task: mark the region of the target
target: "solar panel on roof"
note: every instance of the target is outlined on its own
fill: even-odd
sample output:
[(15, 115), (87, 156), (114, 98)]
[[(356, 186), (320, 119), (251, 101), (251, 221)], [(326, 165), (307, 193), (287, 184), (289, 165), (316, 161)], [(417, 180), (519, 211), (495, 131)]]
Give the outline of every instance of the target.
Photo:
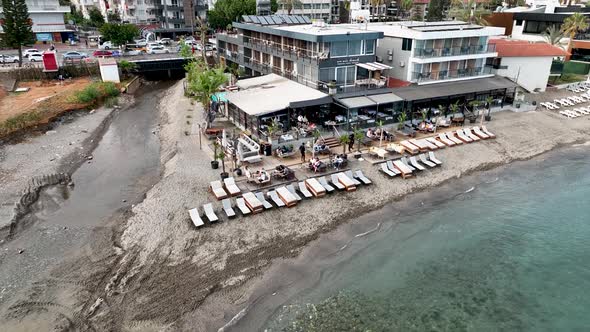
[(292, 16), (293, 20), (300, 24), (306, 23), (305, 22), (302, 18), (301, 16), (293, 16), (293, 18)]
[(242, 15), (243, 22), (248, 23), (252, 23), (252, 21), (248, 15)]
[(260, 24), (260, 22), (257, 16), (249, 15), (251, 16), (249, 16), (253, 23), (258, 24)]
[(282, 25), (284, 22), (281, 18), (277, 16), (273, 16), (273, 20), (274, 20), (276, 24)]
[(287, 24), (294, 24), (294, 23), (291, 17), (287, 16), (283, 16), (282, 18), (284, 19)]
[(310, 19), (308, 18), (310, 17), (305, 16), (301, 17), (303, 18), (304, 22), (308, 24), (312, 23)]

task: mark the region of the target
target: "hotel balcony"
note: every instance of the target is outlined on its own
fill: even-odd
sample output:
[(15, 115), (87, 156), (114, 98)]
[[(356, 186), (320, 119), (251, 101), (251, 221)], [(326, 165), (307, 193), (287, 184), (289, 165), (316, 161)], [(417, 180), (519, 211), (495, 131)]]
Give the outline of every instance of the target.
[(446, 48), (416, 48), (414, 51), (414, 57), (423, 59), (428, 58), (444, 57), (457, 56), (479, 54), (495, 53), (496, 49), (494, 44), (487, 45), (461, 46)]
[(464, 79), (475, 78), (481, 76), (486, 76), (493, 75), (492, 68), (490, 67), (478, 67), (474, 68), (469, 68), (453, 70), (444, 70), (433, 72), (412, 72), (412, 81), (418, 82), (418, 84), (422, 83), (437, 82), (448, 80), (459, 80)]
[(70, 7), (68, 6), (30, 6), (32, 7), (28, 7), (28, 12), (31, 13), (70, 13), (71, 11)]
[(304, 63), (318, 63), (321, 57), (318, 53), (310, 50), (304, 49), (291, 45), (284, 45), (264, 40), (258, 40), (244, 36), (243, 46), (245, 47), (275, 56), (287, 59), (293, 61), (303, 60)]

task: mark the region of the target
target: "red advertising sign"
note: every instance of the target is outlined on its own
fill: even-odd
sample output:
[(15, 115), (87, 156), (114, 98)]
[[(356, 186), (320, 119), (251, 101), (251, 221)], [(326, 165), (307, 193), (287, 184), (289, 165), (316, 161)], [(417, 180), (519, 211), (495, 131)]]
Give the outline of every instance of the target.
[(42, 56), (43, 60), (44, 72), (54, 72), (58, 71), (59, 67), (57, 60), (57, 57), (55, 52), (51, 51), (45, 51)]

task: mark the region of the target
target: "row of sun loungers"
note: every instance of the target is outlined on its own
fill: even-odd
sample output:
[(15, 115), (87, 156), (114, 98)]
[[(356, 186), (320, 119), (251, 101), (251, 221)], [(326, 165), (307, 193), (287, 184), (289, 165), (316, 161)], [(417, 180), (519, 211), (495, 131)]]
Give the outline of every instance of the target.
[(240, 188), (236, 185), (234, 177), (228, 177), (223, 180), (223, 183), (219, 180), (211, 182), (209, 189), (214, 196), (219, 200), (225, 199), (225, 198), (239, 195), (241, 192)]
[(575, 118), (587, 115), (590, 115), (590, 108), (588, 107), (582, 107), (578, 108), (574, 108), (573, 110), (564, 110), (559, 112), (560, 114), (569, 118)]
[(440, 133), (435, 137), (431, 137), (423, 139), (414, 139), (401, 141), (398, 146), (396, 143), (390, 144), (390, 151), (394, 151), (400, 153), (407, 152), (413, 155), (417, 154), (421, 152), (432, 151), (443, 148), (447, 146), (453, 146), (465, 143), (469, 143), (483, 139), (495, 138), (494, 134), (487, 130), (485, 126), (480, 127), (462, 128), (452, 132)]
[[(294, 184), (293, 183), (270, 190), (265, 195), (261, 192), (254, 193), (250, 192), (245, 193), (235, 199), (235, 206), (232, 206), (232, 201), (225, 192), (225, 198), (221, 198), (222, 209), (220, 210), (229, 218), (233, 218), (237, 216), (236, 209), (243, 215), (255, 214), (275, 207), (291, 207), (296, 206), (299, 201), (316, 197), (322, 197), (327, 193), (331, 193), (338, 190), (347, 191), (355, 191), (356, 187), (363, 184), (366, 185), (373, 183), (359, 170), (353, 172), (349, 170), (348, 171), (332, 174), (328, 180), (325, 176), (307, 179)], [(189, 215), (195, 227), (200, 227), (206, 225), (203, 219), (207, 219), (209, 223), (213, 223), (219, 220), (211, 203), (208, 203), (202, 206), (202, 215), (197, 208), (189, 210)], [(210, 188), (214, 194), (217, 189), (218, 194), (216, 197), (222, 196), (220, 189), (221, 181), (212, 181)]]
[(413, 176), (415, 171), (422, 171), (428, 168), (433, 168), (442, 165), (442, 162), (438, 159), (431, 150), (428, 154), (424, 153), (417, 156), (412, 156), (408, 158), (404, 157), (400, 159), (386, 162), (380, 164), (380, 171), (389, 176), (390, 177), (400, 176), (405, 179)]

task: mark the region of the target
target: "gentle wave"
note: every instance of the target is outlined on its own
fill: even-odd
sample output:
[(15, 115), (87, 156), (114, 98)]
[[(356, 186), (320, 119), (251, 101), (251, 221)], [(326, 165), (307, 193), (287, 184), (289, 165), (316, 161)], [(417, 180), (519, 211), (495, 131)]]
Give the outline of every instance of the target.
[(356, 233), (355, 238), (362, 237), (367, 235), (376, 231), (380, 228), (381, 224), (382, 223), (378, 223), (376, 227), (373, 229), (363, 233), (357, 234)]

